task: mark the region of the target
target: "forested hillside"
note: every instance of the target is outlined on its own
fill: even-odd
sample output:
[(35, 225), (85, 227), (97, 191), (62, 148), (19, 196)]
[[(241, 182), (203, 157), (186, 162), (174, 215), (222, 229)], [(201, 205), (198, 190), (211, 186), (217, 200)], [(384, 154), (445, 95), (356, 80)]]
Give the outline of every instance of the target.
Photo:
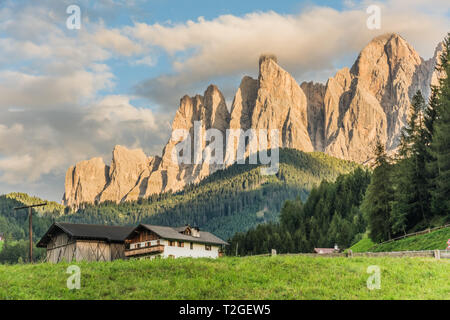
[[(14, 210), (15, 207), (19, 207), (27, 205), (32, 205), (45, 202), (46, 201), (36, 197), (32, 197), (22, 193), (12, 193), (0, 196), (0, 234), (5, 234), (6, 237), (11, 239), (18, 240), (23, 239), (28, 237), (28, 210)], [(64, 213), (64, 206), (61, 205), (55, 202), (47, 202), (47, 206), (33, 208), (33, 221), (34, 239), (36, 239), (42, 235), (47, 229), (52, 220), (60, 216)]]
[[(98, 224), (134, 225), (142, 223), (177, 226), (187, 224), (196, 225), (225, 239), (231, 237), (235, 232), (247, 230), (262, 222), (276, 221), (284, 200), (298, 198), (305, 200), (312, 188), (323, 180), (334, 181), (339, 174), (353, 170), (358, 165), (354, 163), (334, 158), (321, 153), (306, 153), (290, 149), (282, 149), (280, 153), (280, 167), (277, 175), (261, 176), (259, 165), (233, 165), (225, 170), (216, 172), (198, 184), (186, 187), (182, 192), (157, 195), (144, 199), (119, 204), (107, 202), (96, 205), (86, 205), (74, 212), (52, 201), (48, 206), (34, 209), (33, 238), (35, 242), (44, 234), (53, 221), (59, 221)], [(0, 261), (16, 262), (20, 256), (23, 261), (27, 259), (26, 239), (28, 238), (28, 216), (26, 210), (14, 211), (14, 207), (43, 202), (38, 198), (30, 197), (25, 194), (14, 193), (0, 197), (0, 233), (5, 233), (8, 239)]]
[(363, 199), (365, 191), (370, 181), (370, 172), (358, 167), (353, 173), (339, 176), (335, 183), (324, 181), (317, 187), (313, 189), (305, 203), (299, 198), (293, 201), (286, 201), (282, 208), (279, 222), (261, 224), (245, 233), (238, 233), (231, 239), (227, 254), (236, 255), (243, 255), (267, 253), (272, 249), (276, 249), (278, 253), (312, 252), (314, 247), (333, 247), (336, 243), (341, 247), (346, 247), (358, 241), (366, 230), (367, 224), (359, 207)]
[(236, 231), (244, 231), (262, 222), (275, 221), (285, 200), (294, 199), (298, 196), (305, 200), (313, 186), (317, 185), (324, 179), (333, 181), (339, 174), (353, 170), (357, 165), (354, 163), (334, 158), (321, 153), (306, 153), (291, 149), (281, 149), (280, 154), (280, 165), (279, 172), (275, 175), (261, 175), (259, 165), (233, 165), (225, 170), (216, 172), (198, 184), (186, 187), (183, 191), (173, 194), (167, 193), (136, 201), (118, 204), (107, 202), (96, 205), (88, 205), (74, 213), (64, 216), (65, 221), (124, 225), (142, 223), (165, 225), (183, 225), (188, 223), (209, 231), (225, 239), (229, 239)]
[[(0, 249), (0, 263), (6, 262), (13, 263), (20, 261), (24, 261), (28, 260), (28, 240), (29, 235), (28, 228), (28, 210), (14, 210), (14, 208), (46, 202), (39, 198), (29, 196), (23, 193), (12, 193), (0, 196), (0, 234), (4, 234), (5, 240)], [(45, 232), (54, 220), (61, 216), (64, 212), (64, 207), (56, 202), (47, 202), (47, 206), (41, 207), (33, 208), (33, 241), (36, 243)], [(42, 255), (44, 251), (35, 248), (33, 256), (37, 261)]]

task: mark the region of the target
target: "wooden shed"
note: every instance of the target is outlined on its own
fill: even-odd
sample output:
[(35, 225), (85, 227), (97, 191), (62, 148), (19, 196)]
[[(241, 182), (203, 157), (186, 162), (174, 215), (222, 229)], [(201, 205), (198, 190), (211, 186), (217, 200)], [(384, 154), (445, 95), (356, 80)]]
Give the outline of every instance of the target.
[(130, 234), (134, 227), (111, 226), (84, 224), (62, 223), (58, 222), (53, 224), (42, 238), (37, 244), (37, 247), (47, 248), (46, 262), (57, 263), (63, 261), (111, 261), (117, 259), (125, 258), (124, 250), (125, 252), (124, 242), (125, 238)]

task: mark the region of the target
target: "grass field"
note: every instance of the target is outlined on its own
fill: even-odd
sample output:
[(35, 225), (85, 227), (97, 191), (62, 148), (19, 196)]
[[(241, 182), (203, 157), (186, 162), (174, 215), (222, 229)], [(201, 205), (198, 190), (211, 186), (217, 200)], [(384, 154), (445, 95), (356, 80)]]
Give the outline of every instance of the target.
[(348, 249), (350, 249), (354, 252), (366, 252), (370, 250), (375, 244), (371, 239), (366, 236), (366, 237), (362, 239), (355, 244)]
[[(275, 257), (227, 257), (215, 260), (207, 259), (167, 259), (152, 261), (145, 260), (81, 263), (77, 263), (81, 270), (81, 290), (70, 290), (65, 286), (69, 275), (65, 272), (70, 264), (0, 265), (0, 299), (450, 299), (450, 283), (449, 278), (450, 260), (438, 260), (422, 258), (338, 258), (291, 256), (279, 256)], [(381, 290), (368, 290), (366, 283), (368, 277), (367, 268), (372, 265), (380, 266), (381, 273)]]
[(447, 242), (450, 238), (450, 227), (442, 229), (426, 234), (409, 237), (392, 242), (374, 246), (376, 245), (368, 238), (364, 238), (350, 248), (354, 252), (365, 252), (369, 251), (374, 252), (407, 251), (424, 250), (432, 250), (436, 249), (445, 250), (447, 247)]

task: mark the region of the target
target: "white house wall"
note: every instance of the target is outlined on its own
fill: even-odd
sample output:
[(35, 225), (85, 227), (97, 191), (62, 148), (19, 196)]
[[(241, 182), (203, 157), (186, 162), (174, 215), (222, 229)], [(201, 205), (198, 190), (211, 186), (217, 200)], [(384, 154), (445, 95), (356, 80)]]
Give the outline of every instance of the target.
[(184, 242), (184, 247), (178, 247), (178, 242), (176, 241), (174, 242), (175, 246), (169, 246), (169, 241), (161, 239), (161, 244), (164, 244), (164, 248), (163, 257), (166, 258), (172, 256), (176, 258), (181, 257), (187, 257), (200, 258), (204, 257), (211, 258), (219, 258), (219, 246), (211, 245), (211, 250), (205, 250), (205, 244), (194, 243), (192, 251), (190, 248), (190, 242)]

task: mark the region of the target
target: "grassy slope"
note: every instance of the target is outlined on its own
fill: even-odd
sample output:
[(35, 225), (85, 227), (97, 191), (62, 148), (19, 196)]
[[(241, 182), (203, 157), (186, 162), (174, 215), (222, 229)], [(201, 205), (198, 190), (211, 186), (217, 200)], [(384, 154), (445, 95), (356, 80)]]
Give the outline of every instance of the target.
[(377, 252), (388, 251), (394, 251), (417, 250), (427, 250), (440, 249), (442, 250), (447, 248), (447, 242), (450, 238), (450, 227), (443, 229), (434, 231), (428, 234), (421, 235), (410, 237), (389, 243), (379, 245), (371, 250)]
[(355, 252), (364, 252), (368, 251), (377, 252), (403, 251), (426, 250), (430, 250), (439, 249), (444, 250), (447, 246), (447, 242), (450, 238), (450, 227), (443, 229), (437, 230), (430, 233), (416, 236), (414, 236), (388, 243), (375, 246), (375, 245), (369, 238), (364, 238), (350, 248)]
[(365, 237), (349, 248), (350, 249), (354, 252), (366, 252), (370, 249), (375, 245), (373, 241), (369, 238), (366, 235)]
[[(58, 264), (16, 265), (12, 266), (0, 265), (0, 299), (449, 299), (450, 284), (448, 280), (449, 260), (441, 260), (414, 258), (337, 258), (290, 256), (276, 257), (248, 257), (244, 258), (228, 257), (216, 260), (206, 259), (168, 259), (152, 261), (144, 260), (115, 261), (110, 263), (79, 263), (81, 270), (81, 290), (68, 290), (66, 286), (68, 264)], [(366, 268), (371, 265), (378, 265), (381, 270), (381, 290), (367, 290), (366, 282), (369, 276)]]

